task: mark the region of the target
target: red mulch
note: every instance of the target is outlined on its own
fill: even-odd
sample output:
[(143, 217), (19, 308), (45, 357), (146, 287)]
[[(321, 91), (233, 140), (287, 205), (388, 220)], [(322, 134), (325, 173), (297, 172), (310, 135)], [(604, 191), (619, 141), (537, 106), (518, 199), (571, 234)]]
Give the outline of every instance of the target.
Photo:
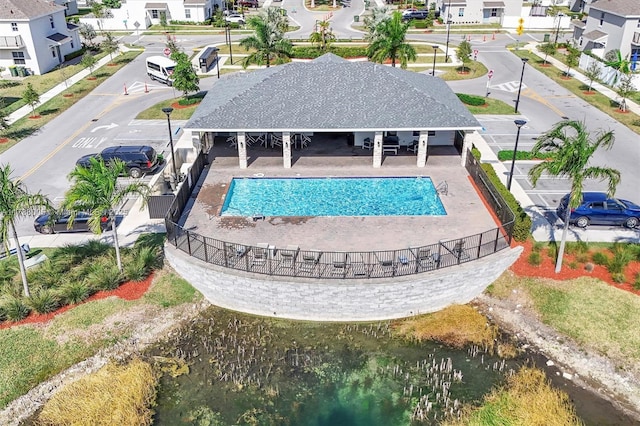
[(0, 138), (0, 144), (6, 143), (10, 140), (7, 138)]
[(200, 103), (197, 103), (189, 105), (182, 105), (177, 102), (171, 104), (171, 107), (175, 109), (183, 109), (197, 106)]
[(33, 115), (28, 117), (30, 119), (40, 119), (41, 117), (41, 115)]
[[(541, 251), (542, 264), (536, 266), (532, 265), (528, 262), (528, 256), (532, 252), (533, 244), (532, 240), (522, 243), (515, 243), (514, 246), (520, 245), (524, 247), (524, 251), (516, 262), (510, 268), (516, 275), (521, 276), (547, 278), (558, 280), (567, 280), (585, 276), (597, 278), (617, 288), (640, 295), (640, 290), (634, 290), (631, 284), (635, 279), (636, 274), (640, 273), (640, 261), (629, 262), (624, 272), (627, 282), (623, 283), (617, 283), (613, 281), (611, 275), (605, 267), (589, 262), (593, 267), (592, 271), (585, 270), (585, 264), (575, 261), (576, 255), (565, 253), (563, 259), (563, 265), (560, 273), (555, 274), (555, 260), (548, 256), (545, 249)], [(578, 263), (578, 268), (572, 269), (568, 264), (572, 262)]]
[[(84, 304), (91, 301), (103, 299), (108, 297), (115, 296), (125, 300), (136, 300), (143, 296), (149, 288), (153, 280), (153, 272), (147, 278), (141, 281), (130, 281), (121, 285), (116, 289), (108, 291), (99, 291), (79, 304)], [(40, 323), (44, 323), (51, 320), (56, 316), (73, 308), (79, 305), (67, 305), (53, 312), (45, 314), (38, 314), (33, 312), (24, 319), (16, 322), (4, 322), (0, 323), (0, 330), (13, 327), (18, 325)]]
[(73, 97), (73, 94), (63, 94), (63, 97), (70, 98), (68, 97)]
[(85, 79), (90, 80), (95, 80), (98, 78), (96, 77), (88, 77)]
[(593, 95), (597, 92), (593, 91), (583, 91), (583, 94), (588, 95)]
[(614, 112), (621, 114), (627, 114), (631, 112), (628, 110), (623, 111), (618, 108), (614, 109)]

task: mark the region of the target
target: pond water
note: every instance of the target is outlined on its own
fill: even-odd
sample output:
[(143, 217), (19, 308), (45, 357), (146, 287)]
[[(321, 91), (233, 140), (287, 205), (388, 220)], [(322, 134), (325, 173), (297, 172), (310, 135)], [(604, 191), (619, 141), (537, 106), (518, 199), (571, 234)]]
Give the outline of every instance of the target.
[[(390, 322), (351, 324), (308, 323), (250, 316), (211, 307), (201, 316), (150, 349), (148, 354), (166, 372), (161, 379), (154, 425), (196, 424), (201, 425), (377, 426), (436, 425), (444, 418), (456, 416), (463, 404), (476, 402), (509, 374), (532, 359), (529, 355), (507, 361), (488, 354), (478, 347), (456, 350), (434, 343), (420, 343), (391, 337)], [(584, 424), (627, 424), (625, 418), (610, 405), (564, 382), (563, 389), (573, 398), (582, 398), (577, 414), (587, 417)], [(535, 362), (544, 365), (544, 358), (534, 356)]]

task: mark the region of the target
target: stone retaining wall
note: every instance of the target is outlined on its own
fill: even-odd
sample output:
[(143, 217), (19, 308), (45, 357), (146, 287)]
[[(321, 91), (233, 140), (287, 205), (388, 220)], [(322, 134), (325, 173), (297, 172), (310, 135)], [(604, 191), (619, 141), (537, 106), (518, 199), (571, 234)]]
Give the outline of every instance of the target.
[(392, 278), (361, 280), (316, 280), (305, 278), (294, 278), (246, 273), (209, 264), (192, 257), (167, 243), (165, 249), (166, 258), (173, 268), (207, 298), (211, 303), (224, 308), (265, 316), (318, 321), (366, 321), (398, 318), (437, 311), (451, 304), (466, 304), (481, 293), (517, 259), (522, 251), (522, 247), (505, 249), (493, 255), (460, 265), (421, 274)]

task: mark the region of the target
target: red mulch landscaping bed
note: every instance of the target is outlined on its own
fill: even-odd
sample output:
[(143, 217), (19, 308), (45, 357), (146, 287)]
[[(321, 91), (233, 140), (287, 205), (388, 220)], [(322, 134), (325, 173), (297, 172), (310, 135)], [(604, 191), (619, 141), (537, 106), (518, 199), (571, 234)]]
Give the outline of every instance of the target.
[[(130, 281), (121, 285), (116, 289), (108, 291), (99, 291), (81, 303), (82, 304), (91, 301), (103, 299), (108, 297), (115, 296), (125, 300), (136, 300), (143, 296), (149, 288), (153, 279), (153, 272), (147, 278), (142, 281)], [(53, 312), (45, 314), (38, 314), (33, 312), (24, 319), (16, 322), (6, 322), (0, 323), (0, 329), (4, 329), (19, 325), (27, 324), (42, 323), (46, 322), (54, 318), (55, 316), (67, 311), (79, 305), (67, 305)]]
[[(560, 273), (555, 274), (555, 260), (548, 256), (545, 249), (540, 251), (542, 262), (540, 265), (533, 265), (528, 262), (528, 258), (533, 248), (533, 242), (527, 241), (528, 242), (514, 244), (523, 246), (524, 250), (520, 257), (510, 268), (517, 276), (548, 278), (558, 280), (565, 280), (577, 278), (585, 276), (596, 278), (620, 289), (640, 295), (640, 290), (634, 290), (631, 284), (635, 278), (636, 274), (640, 272), (640, 261), (633, 261), (628, 264), (624, 271), (627, 283), (618, 283), (614, 282), (610, 273), (604, 266), (597, 265), (592, 262), (587, 262), (594, 267), (591, 271), (587, 270), (584, 263), (577, 262), (575, 255), (565, 253), (563, 259), (563, 265)], [(568, 265), (574, 261), (578, 266), (575, 270)]]
[(183, 109), (188, 108), (195, 107), (200, 104), (199, 103), (195, 103), (190, 105), (182, 105), (177, 102), (171, 104), (171, 107), (175, 109)]

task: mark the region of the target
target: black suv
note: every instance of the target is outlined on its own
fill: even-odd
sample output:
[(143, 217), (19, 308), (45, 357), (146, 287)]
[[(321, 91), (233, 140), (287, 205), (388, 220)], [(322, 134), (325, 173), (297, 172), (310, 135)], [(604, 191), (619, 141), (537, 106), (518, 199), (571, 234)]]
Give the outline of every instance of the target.
[(160, 164), (157, 154), (153, 147), (147, 146), (118, 146), (105, 148), (101, 153), (86, 155), (77, 160), (76, 165), (83, 167), (89, 167), (91, 158), (102, 158), (106, 164), (113, 159), (118, 159), (124, 162), (126, 166), (127, 174), (133, 178), (139, 178), (144, 174), (154, 172)]
[(404, 19), (402, 20), (423, 20), (427, 19), (428, 15), (428, 11), (416, 10), (417, 11), (412, 11), (409, 13), (403, 14), (402, 18)]

